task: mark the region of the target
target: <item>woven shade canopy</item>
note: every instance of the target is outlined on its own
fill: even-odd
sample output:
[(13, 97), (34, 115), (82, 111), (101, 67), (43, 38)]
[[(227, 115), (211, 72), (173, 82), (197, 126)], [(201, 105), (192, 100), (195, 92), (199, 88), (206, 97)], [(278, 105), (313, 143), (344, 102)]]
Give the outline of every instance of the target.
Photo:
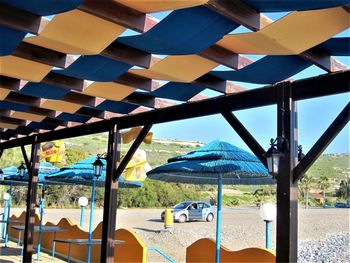
[[(45, 176), (45, 179), (50, 182), (57, 182), (69, 184), (82, 185), (86, 185), (91, 186), (93, 179), (96, 183), (96, 186), (103, 187), (106, 177), (106, 160), (100, 159), (103, 163), (102, 175), (97, 179), (94, 174), (93, 164), (97, 157), (93, 156), (95, 157), (90, 157), (71, 165), (64, 167), (57, 173)], [(119, 177), (118, 181), (119, 183), (119, 187), (124, 188), (134, 188), (141, 187), (144, 185), (139, 182), (125, 181), (123, 177)]]
[(265, 167), (255, 156), (239, 148), (224, 141), (216, 140), (188, 154), (168, 159), (168, 163), (151, 170), (147, 174), (149, 178), (169, 182), (197, 184), (217, 184), (218, 174), (222, 174), (222, 184), (271, 184), (275, 183)]
[[(348, 66), (341, 63), (331, 56), (349, 56), (349, 37), (334, 37), (349, 27), (349, 0), (299, 1), (261, 1), (249, 0), (233, 1), (229, 4), (220, 0), (159, 0), (153, 1), (114, 0), (101, 2), (90, 0), (0, 0), (0, 33), (1, 37), (0, 50), (0, 140), (5, 141), (16, 138), (104, 120), (142, 113), (212, 97), (245, 91), (246, 88), (230, 82), (235, 81), (265, 85), (280, 82), (314, 65), (329, 73), (347, 70)], [(264, 12), (287, 12), (285, 16), (273, 22)], [(257, 54), (265, 56), (254, 60), (245, 55)], [(167, 12), (160, 15), (153, 12)], [(219, 93), (211, 93), (207, 90), (213, 90)], [(245, 29), (242, 34), (242, 25)]]

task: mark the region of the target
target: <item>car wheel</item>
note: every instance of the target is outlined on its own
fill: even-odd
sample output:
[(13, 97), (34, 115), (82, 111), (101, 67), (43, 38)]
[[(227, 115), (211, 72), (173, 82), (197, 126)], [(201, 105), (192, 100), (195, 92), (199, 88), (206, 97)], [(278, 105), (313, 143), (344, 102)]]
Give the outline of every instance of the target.
[(208, 222), (212, 222), (214, 218), (214, 215), (211, 213), (207, 215), (206, 221)]
[(181, 214), (179, 217), (179, 218), (178, 222), (181, 223), (183, 223), (187, 221), (187, 216), (185, 214)]

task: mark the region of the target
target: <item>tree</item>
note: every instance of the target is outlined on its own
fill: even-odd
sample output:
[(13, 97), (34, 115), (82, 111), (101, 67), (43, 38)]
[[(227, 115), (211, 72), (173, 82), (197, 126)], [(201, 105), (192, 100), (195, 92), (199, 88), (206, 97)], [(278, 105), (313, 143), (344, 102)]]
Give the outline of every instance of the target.
[(311, 186), (313, 178), (311, 175), (307, 175), (307, 173), (300, 181), (300, 189), (303, 191), (305, 199), (305, 209), (309, 208), (308, 207), (308, 195), (311, 188)]
[(322, 189), (323, 195), (323, 208), (325, 208), (326, 200), (325, 192), (330, 186), (329, 180), (328, 177), (324, 176), (320, 177), (320, 178), (318, 182), (318, 186)]
[(336, 196), (341, 198), (348, 199), (349, 197), (350, 188), (349, 183), (349, 179), (347, 180), (342, 180), (340, 183), (339, 188), (336, 193)]

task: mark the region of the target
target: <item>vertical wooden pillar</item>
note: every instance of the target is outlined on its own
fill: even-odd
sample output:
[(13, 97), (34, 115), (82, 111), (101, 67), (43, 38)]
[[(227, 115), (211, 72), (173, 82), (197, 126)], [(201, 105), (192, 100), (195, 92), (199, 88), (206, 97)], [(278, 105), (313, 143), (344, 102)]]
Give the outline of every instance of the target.
[(101, 262), (114, 262), (114, 244), (116, 224), (117, 209), (118, 185), (118, 179), (113, 180), (113, 176), (116, 170), (117, 164), (120, 160), (121, 142), (121, 137), (116, 125), (112, 124), (109, 131), (108, 143), (107, 162), (106, 174), (105, 189), (104, 199), (103, 222), (102, 234), (101, 255)]
[(37, 136), (35, 136), (31, 151), (31, 159), (30, 168), (28, 168), (29, 178), (27, 196), (26, 216), (25, 223), (23, 257), (23, 262), (32, 262), (33, 247), (34, 233), (35, 213), (36, 199), (38, 179), (39, 162), (40, 154), (40, 143), (37, 142)]
[(286, 82), (279, 91), (279, 101), (277, 106), (278, 124), (277, 128), (278, 135), (288, 140), (288, 147), (280, 149), (281, 153), (281, 156), (277, 181), (277, 216), (276, 261), (279, 262), (297, 262), (297, 256), (298, 218), (298, 184), (293, 182), (293, 168), (295, 167), (297, 160), (297, 107), (296, 103), (291, 96), (291, 84)]

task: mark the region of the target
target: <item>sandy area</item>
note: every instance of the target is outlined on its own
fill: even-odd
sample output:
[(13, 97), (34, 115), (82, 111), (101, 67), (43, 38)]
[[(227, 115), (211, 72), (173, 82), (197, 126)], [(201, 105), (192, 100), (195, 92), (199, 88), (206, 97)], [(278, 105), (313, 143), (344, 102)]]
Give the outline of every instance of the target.
[[(193, 222), (174, 225), (174, 233), (162, 232), (157, 231), (164, 228), (163, 224), (160, 219), (160, 209), (119, 209), (117, 213), (117, 228), (125, 228), (130, 229), (136, 232), (147, 247), (156, 247), (162, 250), (177, 262), (185, 262), (185, 257), (186, 247), (201, 238), (207, 237), (215, 239), (215, 220), (212, 222)], [(260, 218), (258, 209), (254, 207), (244, 207), (240, 208), (223, 208), (222, 235), (222, 244), (232, 250), (236, 250), (251, 246), (259, 246), (263, 247), (265, 243), (265, 224)], [(299, 240), (304, 241), (312, 239), (316, 240), (321, 239), (328, 233), (349, 232), (349, 209), (323, 208), (310, 208), (306, 210), (303, 208), (299, 208)], [(80, 210), (68, 209), (63, 210), (57, 209), (47, 209), (45, 215), (45, 220), (57, 223), (62, 216), (68, 217), (75, 223), (79, 224)], [(153, 252), (149, 252), (148, 258), (148, 262), (167, 262), (159, 257)], [(102, 221), (102, 210), (96, 208), (95, 212), (94, 223), (95, 226)], [(272, 247), (275, 248), (275, 225), (273, 222), (272, 233)], [(86, 209), (84, 226), (87, 230), (89, 213)], [(22, 209), (13, 209), (13, 213), (19, 215)]]

